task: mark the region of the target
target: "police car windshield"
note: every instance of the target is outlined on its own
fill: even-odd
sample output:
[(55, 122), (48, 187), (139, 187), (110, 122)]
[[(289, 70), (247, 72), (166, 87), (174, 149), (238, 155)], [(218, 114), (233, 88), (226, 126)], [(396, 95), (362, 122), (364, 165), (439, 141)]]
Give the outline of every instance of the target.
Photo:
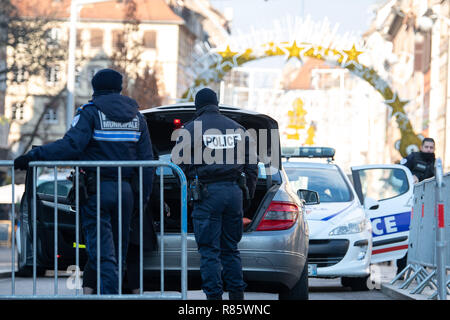
[(327, 169), (323, 168), (319, 169), (313, 168), (299, 168), (285, 167), (285, 171), (294, 190), (302, 189), (306, 189), (318, 192), (320, 200), (320, 202), (348, 202), (352, 200), (353, 196), (351, 190), (339, 171), (336, 169)]

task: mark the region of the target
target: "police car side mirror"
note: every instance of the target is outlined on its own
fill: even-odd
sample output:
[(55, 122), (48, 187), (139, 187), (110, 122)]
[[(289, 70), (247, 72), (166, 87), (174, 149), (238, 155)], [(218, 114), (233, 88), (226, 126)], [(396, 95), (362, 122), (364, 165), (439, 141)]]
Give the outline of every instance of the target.
[(367, 196), (364, 200), (364, 209), (367, 210), (375, 210), (379, 208), (379, 202), (376, 200), (372, 198), (368, 197)]
[(298, 189), (297, 192), (297, 194), (301, 200), (304, 200), (304, 203), (307, 205), (312, 205), (319, 204), (320, 202), (319, 196), (317, 192), (315, 191), (304, 189)]

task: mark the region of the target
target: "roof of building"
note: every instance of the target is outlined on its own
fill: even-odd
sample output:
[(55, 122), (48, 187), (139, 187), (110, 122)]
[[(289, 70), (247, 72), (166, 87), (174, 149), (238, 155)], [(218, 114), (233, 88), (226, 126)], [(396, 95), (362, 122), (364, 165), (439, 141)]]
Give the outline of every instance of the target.
[(285, 87), (288, 90), (307, 90), (312, 89), (312, 69), (326, 69), (333, 68), (332, 66), (328, 65), (322, 60), (310, 58), (305, 61), (303, 65), (299, 68), (297, 74), (293, 79), (293, 80), (286, 84)]
[[(70, 16), (70, 0), (11, 0), (18, 9), (21, 16), (33, 18), (36, 17), (49, 17), (57, 19), (68, 19)], [(167, 22), (180, 24), (185, 23), (183, 19), (174, 13), (164, 0), (134, 0), (136, 7), (135, 18), (142, 22)], [(80, 12), (80, 19), (92, 20), (123, 21), (126, 16), (126, 1), (112, 0), (107, 2), (84, 4)]]

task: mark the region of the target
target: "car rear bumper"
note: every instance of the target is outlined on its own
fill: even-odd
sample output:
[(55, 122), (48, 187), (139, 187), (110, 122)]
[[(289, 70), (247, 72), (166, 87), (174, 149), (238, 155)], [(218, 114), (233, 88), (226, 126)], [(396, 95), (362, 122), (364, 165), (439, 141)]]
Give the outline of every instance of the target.
[[(260, 253), (265, 255), (264, 259), (258, 254), (241, 251), (241, 258), (243, 269), (244, 281), (255, 291), (259, 291), (272, 292), (277, 292), (282, 288), (286, 287), (291, 288), (296, 284), (300, 277), (300, 272), (305, 265), (306, 257), (285, 252), (280, 252), (274, 253), (272, 252)], [(171, 274), (171, 281), (179, 281), (181, 267), (180, 252), (175, 251), (170, 253), (166, 251), (164, 257), (164, 268), (166, 276)], [(188, 271), (189, 287), (193, 283), (200, 282), (200, 269), (199, 271), (200, 255), (195, 251), (188, 251)], [(153, 276), (159, 277), (161, 270), (160, 266), (161, 260), (161, 256), (158, 252), (144, 257), (144, 268), (145, 272)], [(174, 279), (172, 275), (176, 275)]]
[[(306, 255), (308, 248), (307, 241), (307, 237), (302, 237), (296, 236), (300, 229), (294, 227), (288, 230), (268, 232), (257, 232), (245, 233), (239, 245), (240, 255), (243, 269), (244, 277), (246, 281), (256, 284), (263, 284), (267, 286), (276, 288), (282, 286), (291, 288), (296, 284), (299, 279), (306, 262)], [(163, 258), (164, 270), (173, 272), (181, 270), (181, 259), (180, 240), (180, 236), (176, 234), (165, 234), (166, 239), (164, 243), (164, 260)], [(197, 250), (195, 239), (193, 234), (188, 234), (187, 239), (187, 260), (189, 277), (199, 273), (200, 265), (200, 255)], [(144, 256), (144, 269), (148, 272), (155, 274), (160, 273), (161, 267), (161, 252), (158, 251)]]

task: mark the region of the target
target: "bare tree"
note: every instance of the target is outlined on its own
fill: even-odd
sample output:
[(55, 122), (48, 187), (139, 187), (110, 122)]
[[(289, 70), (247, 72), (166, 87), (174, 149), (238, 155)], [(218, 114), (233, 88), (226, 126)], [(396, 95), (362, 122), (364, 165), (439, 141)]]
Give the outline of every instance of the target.
[[(39, 138), (44, 139), (47, 135), (48, 130), (43, 131), (40, 135), (39, 130), (42, 126), (42, 123), (44, 119), (46, 113), (51, 109), (57, 109), (57, 106), (62, 102), (63, 94), (65, 93), (65, 89), (62, 89), (45, 104), (43, 109), (37, 116), (37, 120), (35, 124), (32, 129), (28, 132), (21, 135), (20, 139), (12, 142), (11, 145), (19, 142), (20, 141), (24, 142), (23, 153), (24, 153), (31, 147), (33, 142), (35, 138)], [(23, 141), (24, 139), (28, 139), (28, 141)]]
[(138, 103), (141, 108), (146, 108), (158, 106), (162, 103), (162, 98), (159, 94), (158, 87), (158, 76), (157, 78), (158, 69), (157, 65), (151, 66), (143, 62), (141, 57), (143, 53), (144, 43), (142, 38), (137, 39), (137, 34), (139, 30), (140, 21), (136, 18), (136, 4), (134, 0), (125, 0), (126, 9), (123, 24), (123, 29), (122, 33), (116, 35), (115, 52), (110, 56), (111, 63), (111, 67), (122, 73), (124, 77), (124, 82), (123, 94), (133, 97)]
[[(0, 40), (0, 49), (4, 49), (8, 54), (4, 63), (0, 64), (0, 79), (6, 80), (7, 87), (17, 84), (21, 84), (26, 89), (33, 76), (45, 77), (49, 69), (67, 59), (67, 43), (60, 38), (61, 33), (57, 27), (59, 23), (56, 18), (57, 13), (48, 8), (39, 7), (39, 1), (0, 0), (0, 6), (2, 10), (0, 17)], [(36, 121), (32, 128), (27, 132), (22, 133), (19, 140), (10, 142), (9, 150), (13, 144), (20, 143), (26, 147), (21, 148), (22, 152), (27, 151), (37, 137), (42, 138), (42, 133), (45, 137), (47, 133), (40, 130), (43, 118), (50, 108), (58, 108), (60, 97), (65, 93), (64, 86), (55, 94), (43, 91), (38, 94), (49, 97), (49, 101), (44, 107), (42, 111), (33, 117)], [(23, 105), (32, 94), (26, 90), (16, 97), (21, 97)], [(16, 120), (9, 119), (10, 124)], [(38, 111), (34, 108), (34, 113)]]
[[(42, 75), (46, 69), (58, 61), (66, 60), (66, 50), (63, 50), (67, 45), (57, 38), (57, 34), (55, 30), (56, 23), (55, 18), (55, 14), (50, 11), (37, 8), (25, 7), (31, 14), (26, 17), (22, 16), (16, 6), (9, 0), (0, 0), (0, 6), (2, 9), (2, 15), (0, 19), (0, 29), (5, 31), (0, 38), (0, 47), (8, 49), (9, 56), (6, 63), (0, 67), (0, 76), (7, 74), (9, 83), (21, 82), (34, 75)], [(28, 5), (32, 6), (33, 2)]]
[(152, 69), (148, 66), (146, 66), (143, 73), (138, 75), (135, 79), (134, 85), (132, 86), (130, 94), (138, 103), (141, 109), (158, 106), (162, 104), (162, 98), (159, 94), (158, 89), (157, 67), (156, 66)]
[[(26, 88), (32, 76), (46, 77), (46, 72), (52, 66), (67, 60), (67, 43), (58, 38), (56, 32), (60, 23), (57, 12), (50, 8), (39, 7), (39, 0), (22, 1), (18, 0), (0, 0), (0, 30), (6, 30), (6, 33), (0, 32), (0, 48), (7, 48), (9, 56), (6, 64), (0, 65), (0, 77), (7, 77), (7, 85), (20, 83)], [(141, 58), (143, 51), (143, 39), (137, 39), (140, 21), (136, 17), (136, 3), (132, 0), (125, 0), (126, 10), (123, 23), (123, 32), (119, 35), (115, 51), (109, 58), (112, 67), (116, 69), (124, 75), (124, 93), (136, 99), (140, 106), (144, 108), (160, 105), (162, 101), (158, 91), (157, 65), (151, 66), (143, 62)], [(45, 114), (51, 109), (55, 109), (64, 104), (62, 100), (66, 92), (64, 87), (60, 82), (59, 91), (51, 93), (42, 91), (39, 95), (47, 97), (48, 101), (40, 111), (33, 116), (33, 126), (21, 134), (20, 139), (12, 142), (10, 148), (13, 144), (20, 143), (22, 152), (26, 152), (37, 138), (46, 140), (48, 127), (43, 125)], [(29, 94), (34, 95), (28, 92), (23, 98), (25, 102)], [(22, 14), (24, 10), (28, 12), (27, 16)]]

